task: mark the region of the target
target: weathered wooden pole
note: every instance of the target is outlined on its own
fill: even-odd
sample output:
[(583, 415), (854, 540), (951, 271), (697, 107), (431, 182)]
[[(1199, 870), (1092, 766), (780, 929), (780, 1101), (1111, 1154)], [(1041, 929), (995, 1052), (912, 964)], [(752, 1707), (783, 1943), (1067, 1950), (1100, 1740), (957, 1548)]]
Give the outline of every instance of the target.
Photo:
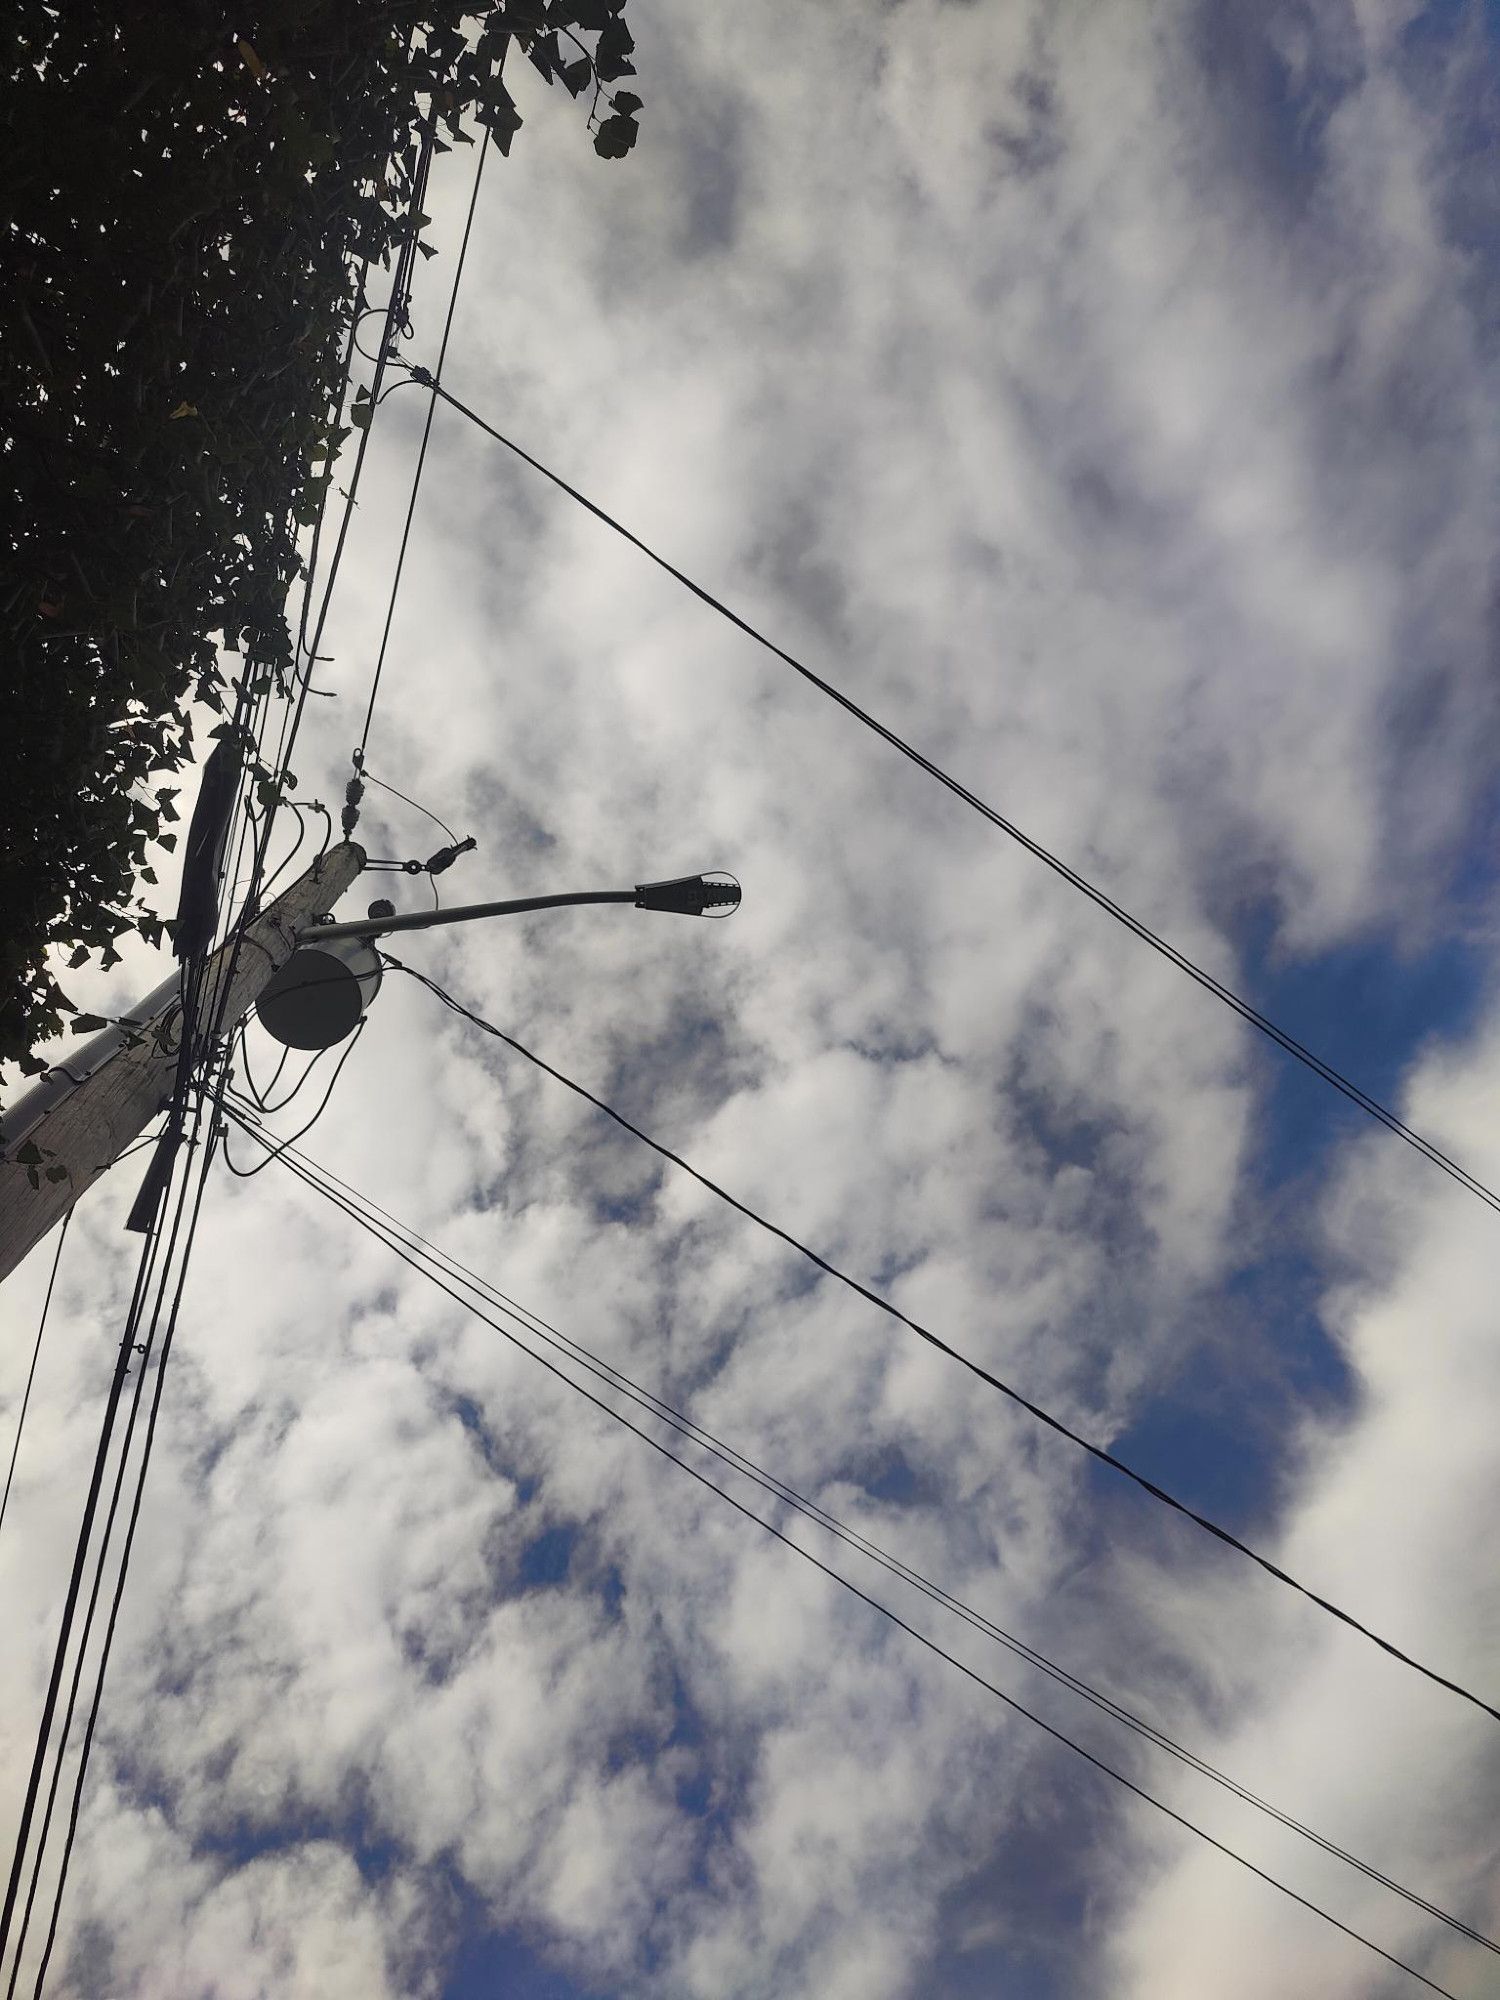
[[(0, 1157), (0, 1281), (137, 1137), (172, 1095), (181, 1031), (181, 971), (142, 1000), (139, 1010), (91, 1040), (68, 1064), (51, 1070), (6, 1113)], [(293, 954), (300, 932), (330, 909), (364, 868), (364, 850), (347, 842), (332, 848), (290, 887), (207, 959), (201, 982), (204, 1006), (212, 1007), (226, 1033), (240, 1023), (270, 979)]]

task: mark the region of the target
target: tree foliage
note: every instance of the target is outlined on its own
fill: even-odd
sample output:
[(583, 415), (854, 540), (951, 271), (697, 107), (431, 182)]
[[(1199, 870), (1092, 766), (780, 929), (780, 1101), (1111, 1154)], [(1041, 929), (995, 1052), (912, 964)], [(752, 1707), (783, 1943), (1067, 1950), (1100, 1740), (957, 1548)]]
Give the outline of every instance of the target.
[(430, 120), (443, 151), (485, 129), (506, 153), (521, 122), (501, 70), (512, 50), (586, 104), (597, 152), (614, 159), (633, 144), (639, 99), (612, 86), (633, 72), (621, 0), (384, 0), (250, 0), (230, 16), (209, 0), (113, 9), (50, 0), (10, 0), (0, 38), (4, 108), (0, 285), (0, 688), (6, 745), (0, 794), (0, 1060), (20, 1060), (73, 1011), (44, 963), (49, 946), (113, 962), (123, 932), (161, 933), (149, 900), (148, 843), (174, 840), (173, 774), (192, 760), (191, 703), (224, 711), (237, 677), (289, 678), (295, 661), (285, 602), (299, 568), (298, 538), (326, 497), (340, 443), (341, 354), (362, 268), (387, 266), (402, 233), (422, 134)]

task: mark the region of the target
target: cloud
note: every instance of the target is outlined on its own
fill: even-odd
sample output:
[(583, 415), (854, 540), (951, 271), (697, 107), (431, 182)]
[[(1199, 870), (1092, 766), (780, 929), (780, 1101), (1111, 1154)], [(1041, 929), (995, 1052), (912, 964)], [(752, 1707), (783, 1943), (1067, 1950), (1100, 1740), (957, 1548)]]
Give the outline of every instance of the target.
[[(640, 32), (648, 105), (638, 155), (606, 171), (562, 105), (520, 80), (525, 131), (488, 174), (449, 366), (454, 390), (1232, 984), (1359, 946), (1378, 964), (1490, 922), (1473, 846), (1492, 772), (1494, 353), (1451, 133), (1484, 84), (1462, 42), (1414, 53), (1411, 20), (1336, 7), (943, 7), (667, 14)], [(1368, 1993), (1375, 1963), (1125, 1806), (1059, 1750), (684, 1478), (275, 1170), (210, 1190), (108, 1690), (54, 1992), (434, 1994), (477, 1935), (506, 1939), (578, 1991), (680, 1996), (1269, 1990)], [(1466, 1677), (1494, 1650), (1471, 1527), (1493, 1510), (1482, 1212), (1400, 1148), (1319, 1126), (1334, 1194), (1295, 1220), (1317, 1327), (1347, 1364), (1350, 1396), (1284, 1431), (1269, 1391), (1295, 1338), (1245, 1306), (1286, 1210), (1261, 1145), (1279, 1072), (1228, 1013), (447, 410), (440, 409), (370, 742), (371, 768), (481, 842), (440, 885), (451, 902), (734, 867), (747, 901), (729, 925), (601, 909), (423, 934), (400, 953), (950, 1340), (1103, 1439), (1167, 1412), (1195, 1359), (1228, 1355), (1258, 1516), (1293, 1570)], [(1482, 1918), (1491, 1758), (1477, 1723), (1179, 1523), (1165, 1520), (395, 974), (309, 1146), (335, 1172), (798, 1487), (1292, 1810)], [(79, 1215), (0, 1553), (0, 1584), (26, 1642), (0, 1659), (0, 1771), (18, 1801), (76, 1507), (129, 1273), (117, 1226), (131, 1189), (102, 1187)], [(384, 404), (316, 704), (295, 762), (304, 792), (337, 800), (378, 643), (422, 405), (407, 389)], [(1431, 1955), (1431, 1935), (1174, 1780), (918, 1598), (843, 1551), (838, 1565), (1055, 1722), (1399, 1946)], [(1408, 1115), (1483, 1170), (1495, 1056), (1483, 1033), (1412, 1072)], [(376, 855), (430, 853), (432, 826), (373, 790), (360, 831)], [(6, 1295), (5, 1409), (38, 1298), (34, 1262)], [(456, 245), (470, 161), (456, 150), (434, 192), (439, 234)], [(445, 255), (415, 309), (423, 359), (442, 311)], [(1464, 1956), (1433, 1975), (1477, 1991)]]
[[(1417, 1197), (1386, 1149), (1363, 1148), (1328, 1206), (1328, 1238), (1349, 1275), (1328, 1308), (1361, 1390), (1358, 1419), (1340, 1427), (1305, 1424), (1292, 1452), (1299, 1469), (1277, 1558), (1451, 1676), (1491, 1698), (1500, 1598), (1474, 1563), (1474, 1526), (1495, 1506), (1500, 1469), (1483, 1413), (1493, 1392), (1493, 1301), (1483, 1278), (1489, 1232), (1483, 1209), (1436, 1188)], [(1226, 1769), (1257, 1771), (1277, 1801), (1494, 1935), (1497, 1852), (1492, 1808), (1500, 1767), (1493, 1723), (1329, 1626), (1295, 1635), (1277, 1620), (1233, 1635), (1240, 1695), (1211, 1736), (1195, 1717), (1195, 1739)], [(1120, 1936), (1121, 1992), (1200, 1992), (1207, 1977), (1224, 1993), (1317, 1989), (1329, 1993), (1370, 1993), (1372, 1973), (1204, 1857), (1176, 1852), (1139, 1903)], [(1497, 1044), (1493, 1023), (1473, 1048), (1423, 1067), (1411, 1094), (1429, 1128), (1493, 1172), (1494, 1144), (1481, 1107), (1495, 1094)], [(1353, 1898), (1344, 1884), (1340, 1907), (1431, 1976), (1459, 1991), (1481, 1991), (1484, 1974), (1476, 1948), (1438, 1941), (1428, 1924), (1367, 1888)], [(1368, 1274), (1372, 1239), (1388, 1263), (1375, 1282)], [(1183, 1601), (1169, 1615), (1200, 1622)], [(1266, 1849), (1290, 1861), (1288, 1843)]]

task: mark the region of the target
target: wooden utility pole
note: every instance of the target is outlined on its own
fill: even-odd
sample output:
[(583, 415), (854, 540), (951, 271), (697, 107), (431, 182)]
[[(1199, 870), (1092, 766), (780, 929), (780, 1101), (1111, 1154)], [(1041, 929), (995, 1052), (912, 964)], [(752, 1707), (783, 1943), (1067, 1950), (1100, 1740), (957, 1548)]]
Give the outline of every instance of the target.
[[(170, 1100), (174, 1085), (182, 1024), (179, 973), (148, 995), (128, 1026), (110, 1027), (86, 1045), (67, 1065), (53, 1069), (6, 1114), (0, 1161), (0, 1281), (6, 1276)], [(288, 889), (207, 958), (200, 985), (206, 1006), (212, 1006), (226, 1034), (244, 1018), (271, 977), (294, 953), (299, 932), (330, 909), (364, 868), (364, 850), (348, 842), (330, 849)]]

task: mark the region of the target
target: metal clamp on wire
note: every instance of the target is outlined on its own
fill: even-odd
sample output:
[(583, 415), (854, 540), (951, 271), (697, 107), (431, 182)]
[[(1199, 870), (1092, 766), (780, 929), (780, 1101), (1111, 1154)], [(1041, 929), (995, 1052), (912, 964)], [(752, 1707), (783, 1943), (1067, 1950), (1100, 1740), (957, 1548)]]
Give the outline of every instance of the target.
[(736, 879), (727, 875), (697, 875), (637, 886), (635, 892), (635, 908), (705, 916), (727, 916), (740, 904), (742, 888)]

